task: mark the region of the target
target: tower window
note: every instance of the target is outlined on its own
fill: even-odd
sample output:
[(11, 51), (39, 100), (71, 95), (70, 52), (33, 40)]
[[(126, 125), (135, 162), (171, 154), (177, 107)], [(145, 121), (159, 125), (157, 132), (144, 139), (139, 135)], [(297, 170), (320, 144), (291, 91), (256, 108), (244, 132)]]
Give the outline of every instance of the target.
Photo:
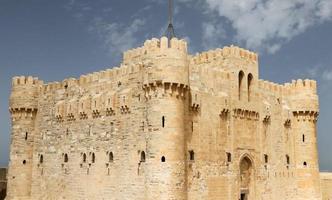
[(161, 162), (164, 162), (162, 163), (166, 162), (166, 160), (165, 156), (162, 156), (161, 158)]
[(190, 161), (194, 161), (195, 159), (195, 154), (193, 150), (191, 150), (190, 149), (189, 154)]
[(25, 135), (25, 140), (29, 139), (28, 138), (28, 132), (26, 132)]
[(64, 162), (67, 163), (69, 159), (68, 160), (68, 155), (67, 152), (64, 156)]
[(305, 135), (303, 133), (302, 138), (302, 142), (305, 142)]
[(305, 167), (307, 167), (307, 162), (304, 162), (303, 165)]
[(86, 163), (86, 155), (87, 154), (83, 153), (83, 158), (82, 159), (83, 163)]
[(39, 162), (41, 165), (43, 162), (43, 155), (40, 155)]
[(268, 163), (268, 155), (264, 154), (264, 162), (267, 163)]
[(113, 153), (111, 151), (109, 154), (109, 162), (113, 162), (114, 158), (113, 157)]
[(141, 154), (140, 162), (145, 162), (146, 160), (146, 156), (144, 151), (142, 151)]
[(91, 159), (92, 163), (95, 163), (95, 153), (92, 153), (92, 161)]
[(231, 153), (228, 152), (226, 153), (227, 157), (227, 162), (231, 162), (232, 160), (232, 158)]
[(162, 116), (162, 126), (164, 129), (165, 125), (165, 116)]
[(290, 159), (289, 155), (286, 155), (286, 160), (288, 166), (290, 163)]
[(26, 164), (26, 160), (23, 160), (22, 164), (23, 163), (24, 166)]

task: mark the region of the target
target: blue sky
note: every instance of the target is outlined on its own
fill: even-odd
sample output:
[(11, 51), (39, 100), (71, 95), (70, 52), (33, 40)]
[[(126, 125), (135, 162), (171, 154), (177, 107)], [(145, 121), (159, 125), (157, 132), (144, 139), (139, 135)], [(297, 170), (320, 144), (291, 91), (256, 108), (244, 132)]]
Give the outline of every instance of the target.
[[(0, 128), (0, 166), (7, 165), (8, 160), (10, 137), (10, 122), (8, 110), (8, 101), (12, 76), (19, 75), (30, 75), (37, 76), (47, 82), (72, 77), (77, 77), (81, 74), (118, 66), (121, 61), (122, 51), (141, 45), (145, 40), (154, 37), (159, 37), (163, 34), (167, 24), (167, 0), (141, 0), (137, 1), (129, 0), (47, 0), (0, 0)], [(332, 99), (332, 0), (326, 0), (175, 0), (175, 26), (177, 36), (186, 39), (189, 43), (191, 53), (194, 53), (233, 44), (256, 51), (260, 54), (260, 78), (280, 83), (288, 82), (294, 79), (303, 78), (312, 78), (318, 80), (321, 110), (318, 125), (318, 137), (321, 169), (325, 171), (332, 171), (332, 125), (331, 121), (332, 111), (331, 103)]]

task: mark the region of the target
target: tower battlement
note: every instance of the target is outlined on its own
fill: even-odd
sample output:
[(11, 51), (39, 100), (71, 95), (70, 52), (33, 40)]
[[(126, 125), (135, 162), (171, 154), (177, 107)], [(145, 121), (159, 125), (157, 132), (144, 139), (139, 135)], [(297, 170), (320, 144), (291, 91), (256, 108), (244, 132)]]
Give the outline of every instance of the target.
[(131, 63), (134, 61), (139, 61), (143, 59), (141, 58), (153, 58), (153, 57), (158, 55), (167, 54), (172, 55), (176, 57), (183, 56), (187, 54), (187, 45), (186, 41), (182, 40), (180, 40), (177, 38), (173, 38), (169, 41), (167, 37), (161, 37), (163, 38), (159, 39), (154, 38), (145, 42), (143, 46), (138, 48), (126, 51), (123, 55), (123, 61), (126, 65), (126, 63)]
[(198, 64), (207, 63), (211, 62), (217, 59), (221, 59), (228, 58), (230, 57), (243, 59), (247, 61), (257, 63), (258, 61), (258, 55), (255, 53), (245, 49), (235, 46), (231, 46), (227, 47), (227, 46), (221, 49), (220, 48), (213, 50), (196, 54), (192, 59), (194, 64)]
[(17, 76), (12, 78), (12, 85), (13, 87), (23, 85), (38, 85), (43, 84), (43, 81), (38, 80), (38, 78), (37, 77), (27, 76)]
[(303, 80), (301, 79), (297, 79), (299, 80), (294, 80), (290, 83), (285, 83), (284, 86), (286, 94), (301, 94), (306, 93), (317, 94), (317, 84), (315, 80), (311, 80), (307, 79)]
[(10, 112), (15, 113), (13, 112), (20, 111), (32, 111), (37, 110), (38, 106), (38, 100), (39, 90), (44, 81), (39, 81), (37, 77), (27, 76), (28, 77), (22, 76), (17, 76), (12, 79), (12, 92), (10, 98)]

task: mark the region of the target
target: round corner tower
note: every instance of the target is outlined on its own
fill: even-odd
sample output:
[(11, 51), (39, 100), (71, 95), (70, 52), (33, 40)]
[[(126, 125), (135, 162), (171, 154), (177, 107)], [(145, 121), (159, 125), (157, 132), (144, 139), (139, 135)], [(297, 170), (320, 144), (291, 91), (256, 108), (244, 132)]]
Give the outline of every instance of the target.
[(32, 171), (33, 141), (34, 137), (35, 121), (38, 108), (38, 101), (39, 89), (41, 82), (37, 78), (20, 76), (22, 77), (14, 77), (12, 80), (12, 89), (10, 97), (10, 101), (9, 110), (11, 114), (12, 130), (11, 137), (10, 156), (8, 176), (8, 186), (7, 199), (29, 199), (31, 191)]
[(298, 194), (301, 199), (321, 199), (318, 157), (317, 138), (317, 122), (319, 111), (319, 101), (318, 99), (316, 82), (312, 80), (296, 80), (291, 85), (291, 92), (290, 97), (293, 116), (292, 124), (294, 141), (295, 147), (294, 146), (295, 154), (294, 163), (296, 174)]
[(186, 158), (185, 160), (186, 117), (188, 105), (188, 92), (189, 88), (188, 84), (188, 64), (187, 45), (185, 41), (174, 38), (169, 41), (165, 36), (161, 40), (155, 39), (146, 41), (143, 48), (147, 56), (145, 60), (144, 68), (145, 72), (143, 88), (144, 88), (146, 99), (146, 117), (148, 125), (148, 132), (146, 136), (147, 144), (147, 158), (146, 168), (148, 172), (146, 176), (147, 184), (147, 199), (155, 199), (168, 200), (170, 199), (183, 200), (187, 199), (186, 184)]

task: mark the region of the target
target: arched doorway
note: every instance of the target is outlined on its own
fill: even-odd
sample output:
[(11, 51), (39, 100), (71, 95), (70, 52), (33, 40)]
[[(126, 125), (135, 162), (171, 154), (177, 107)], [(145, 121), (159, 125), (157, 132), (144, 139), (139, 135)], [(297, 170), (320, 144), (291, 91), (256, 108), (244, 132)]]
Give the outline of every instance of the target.
[(248, 200), (252, 199), (248, 197), (250, 197), (250, 193), (252, 182), (252, 173), (253, 175), (252, 166), (252, 161), (246, 156), (242, 158), (242, 159), (240, 162), (240, 200)]

